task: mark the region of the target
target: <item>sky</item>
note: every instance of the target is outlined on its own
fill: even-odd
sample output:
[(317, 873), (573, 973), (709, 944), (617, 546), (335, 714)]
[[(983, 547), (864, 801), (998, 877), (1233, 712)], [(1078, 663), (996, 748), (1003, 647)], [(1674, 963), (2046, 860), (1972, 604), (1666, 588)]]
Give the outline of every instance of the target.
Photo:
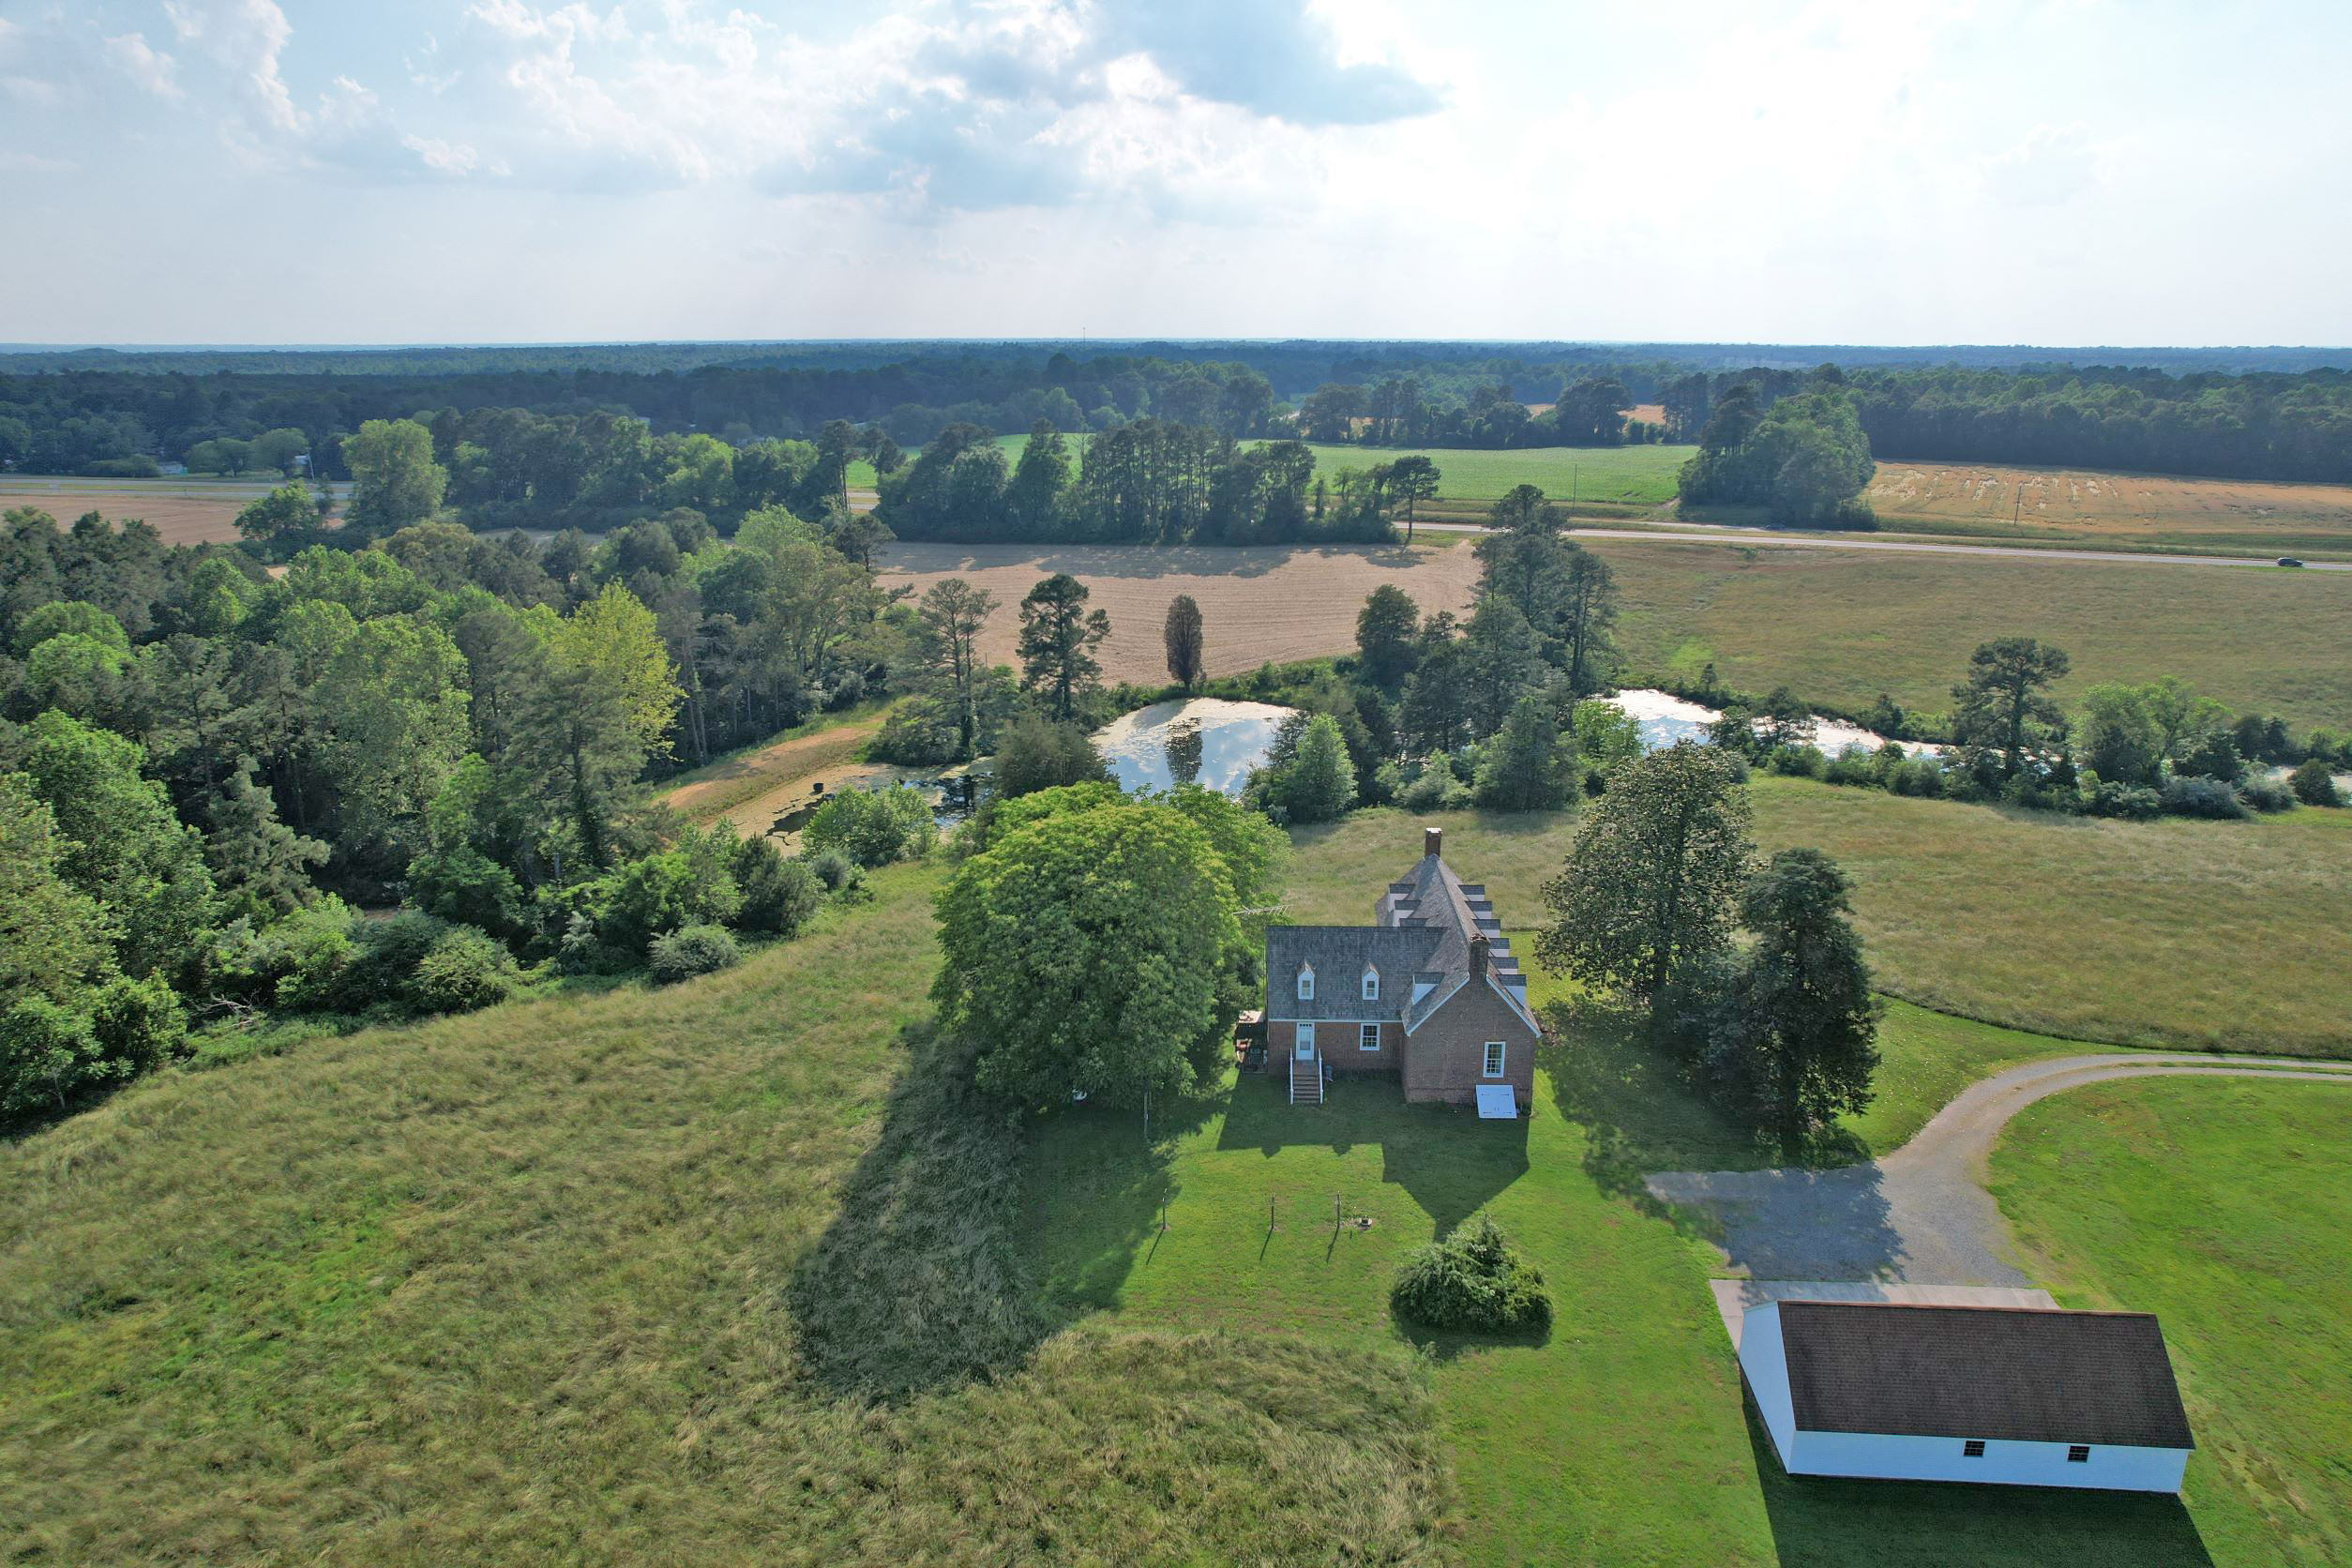
[(44, 342), (467, 342), (927, 337), (1446, 338), (1854, 343), (2352, 344), (2352, 6), (2120, 0), (1682, 0), (1671, 7), (1467, 0), (929, 0), (884, 5), (481, 0), (0, 0), (0, 340)]

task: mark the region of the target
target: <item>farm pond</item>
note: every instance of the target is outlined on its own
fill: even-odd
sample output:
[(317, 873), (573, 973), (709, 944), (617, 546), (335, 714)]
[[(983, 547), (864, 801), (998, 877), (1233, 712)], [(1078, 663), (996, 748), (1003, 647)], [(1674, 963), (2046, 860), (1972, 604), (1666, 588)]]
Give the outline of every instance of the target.
[(1195, 783), (1238, 798), (1250, 772), (1266, 761), (1281, 723), (1296, 710), (1276, 704), (1205, 698), (1154, 703), (1122, 716), (1093, 734), (1094, 747), (1123, 791), (1163, 790), (1185, 783)]

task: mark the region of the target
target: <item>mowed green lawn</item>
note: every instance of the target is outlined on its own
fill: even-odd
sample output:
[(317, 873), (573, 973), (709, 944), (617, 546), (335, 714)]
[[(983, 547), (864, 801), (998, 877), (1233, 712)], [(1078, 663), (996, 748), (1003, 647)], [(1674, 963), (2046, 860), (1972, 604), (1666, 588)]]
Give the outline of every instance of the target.
[(2065, 1306), (2146, 1310), (2159, 1314), (2198, 1444), (2187, 1470), (2188, 1511), (2213, 1561), (2312, 1565), (2352, 1563), (2352, 1093), (2314, 1083), (2164, 1079), (2087, 1087), (2028, 1107), (1993, 1153), (1990, 1184), (2039, 1274)]
[[(2352, 812), (2310, 808), (2246, 822), (2098, 821), (1903, 797), (1759, 775), (1749, 785), (1761, 848), (1818, 847), (1853, 878), (1856, 915), (1882, 988), (1927, 1006), (2076, 1041), (2352, 1057), (2343, 956), (2352, 922)], [(1576, 831), (1576, 813), (1412, 815), (1378, 809), (1300, 834), (1288, 908), (1304, 922), (1355, 922), (1368, 918), (1369, 896), (1417, 857), (1424, 822), (1446, 828), (1449, 862), (1486, 883), (1506, 924), (1516, 931), (1545, 923), (1541, 887), (1561, 869)]]
[[(1428, 456), (1440, 471), (1440, 502), (1492, 502), (1521, 483), (1532, 483), (1561, 503), (1578, 500), (1610, 508), (1645, 508), (1662, 505), (1675, 498), (1679, 469), (1697, 449), (1688, 445), (1649, 445), (1610, 448), (1530, 448), (1490, 451), (1423, 447), (1373, 447), (1309, 443), (1317, 463), (1316, 474), (1327, 479), (1342, 469), (1366, 470), (1406, 455)], [(1029, 441), (1026, 433), (996, 437), (1009, 462), (1017, 464)], [(1081, 461), (1086, 435), (1064, 437)]]
[[(1033, 1132), (1025, 1168), (1031, 1233), (1055, 1308), (1123, 1327), (1222, 1330), (1274, 1347), (1293, 1340), (1431, 1359), (1440, 1429), (1454, 1466), (1459, 1544), (1471, 1563), (1793, 1564), (2194, 1565), (2272, 1561), (2260, 1549), (2209, 1558), (2197, 1543), (2199, 1519), (2174, 1500), (1952, 1487), (1791, 1483), (1746, 1410), (1738, 1370), (1704, 1285), (1711, 1254), (1638, 1191), (1639, 1173), (1663, 1157), (1740, 1158), (1740, 1138), (1633, 1056), (1572, 1036), (1543, 1055), (1530, 1118), (1500, 1126), (1451, 1108), (1406, 1106), (1392, 1081), (1342, 1080), (1322, 1108), (1292, 1107), (1278, 1085), (1252, 1075), (1196, 1105), (1165, 1108), (1152, 1146), (1132, 1116), (1074, 1110)], [(1495, 1214), (1545, 1276), (1556, 1316), (1548, 1333), (1495, 1338), (1426, 1334), (1393, 1317), (1386, 1288), (1403, 1254), (1482, 1209)]]
[(1784, 682), (1808, 700), (1860, 711), (1885, 691), (1907, 708), (1942, 713), (1975, 645), (1996, 636), (2033, 636), (2067, 651), (2073, 670), (2056, 690), (2072, 706), (2091, 684), (2177, 676), (2238, 709), (2284, 716), (2299, 728), (2352, 726), (2352, 575), (2312, 571), (1899, 554), (1888, 551), (1594, 539), (1585, 543), (1612, 565), (1622, 598), (1618, 639), (1636, 670), (1696, 679), (1709, 662), (1727, 686), (1760, 692)]

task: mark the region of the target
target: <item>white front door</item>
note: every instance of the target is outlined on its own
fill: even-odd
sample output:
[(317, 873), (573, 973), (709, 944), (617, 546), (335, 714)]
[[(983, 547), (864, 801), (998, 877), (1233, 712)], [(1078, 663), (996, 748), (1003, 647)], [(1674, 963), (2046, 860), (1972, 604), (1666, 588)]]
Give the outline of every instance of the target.
[(1316, 1060), (1314, 1027), (1312, 1023), (1301, 1022), (1296, 1027), (1294, 1053), (1295, 1059), (1303, 1062)]

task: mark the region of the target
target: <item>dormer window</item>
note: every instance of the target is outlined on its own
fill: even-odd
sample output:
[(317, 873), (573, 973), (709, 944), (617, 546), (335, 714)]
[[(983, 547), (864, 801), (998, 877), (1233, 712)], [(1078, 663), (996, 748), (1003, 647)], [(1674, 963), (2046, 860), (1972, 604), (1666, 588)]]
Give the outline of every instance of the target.
[(1311, 1002), (1315, 995), (1315, 977), (1311, 967), (1303, 966), (1297, 978), (1297, 998), (1303, 1002)]
[(1362, 1000), (1368, 1002), (1377, 1002), (1380, 996), (1380, 979), (1376, 970), (1367, 967), (1362, 977)]

